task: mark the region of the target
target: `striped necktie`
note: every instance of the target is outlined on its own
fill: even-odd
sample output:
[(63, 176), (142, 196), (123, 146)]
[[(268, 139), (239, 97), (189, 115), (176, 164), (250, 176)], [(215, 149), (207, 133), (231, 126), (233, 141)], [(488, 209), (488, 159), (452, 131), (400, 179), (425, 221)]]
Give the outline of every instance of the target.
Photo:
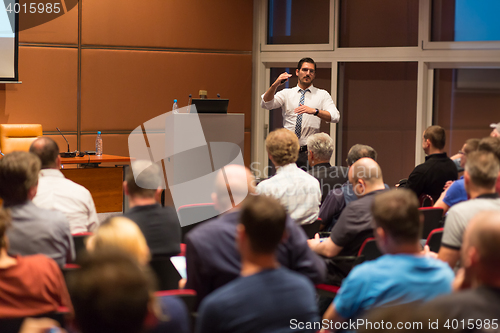
[[(303, 114), (298, 114), (297, 117), (295, 129), (295, 134), (300, 140), (302, 128), (302, 118)], [(307, 89), (305, 90), (299, 89), (299, 91), (301, 94), (299, 105), (300, 106), (304, 105), (305, 99), (305, 93), (311, 90)]]

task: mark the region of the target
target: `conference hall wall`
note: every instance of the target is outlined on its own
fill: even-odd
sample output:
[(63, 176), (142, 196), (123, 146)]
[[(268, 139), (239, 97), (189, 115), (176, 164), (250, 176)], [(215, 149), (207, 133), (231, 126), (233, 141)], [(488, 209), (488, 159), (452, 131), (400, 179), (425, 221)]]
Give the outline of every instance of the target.
[(251, 0), (222, 0), (200, 1), (147, 0), (143, 1), (119, 0), (66, 0), (62, 2), (65, 14), (45, 23), (20, 32), (19, 63), (19, 77), (23, 84), (0, 84), (0, 123), (41, 123), (45, 134), (53, 137), (64, 151), (65, 143), (55, 130), (57, 126), (65, 133), (73, 150), (94, 150), (96, 131), (103, 131), (104, 153), (128, 156), (127, 138), (129, 133), (147, 120), (171, 110), (174, 99), (178, 99), (179, 108), (187, 105), (189, 93), (197, 98), (199, 89), (208, 90), (208, 98), (215, 98), (217, 93), (230, 100), (228, 113), (245, 113), (245, 164), (250, 164), (252, 66), (252, 42), (253, 6)]

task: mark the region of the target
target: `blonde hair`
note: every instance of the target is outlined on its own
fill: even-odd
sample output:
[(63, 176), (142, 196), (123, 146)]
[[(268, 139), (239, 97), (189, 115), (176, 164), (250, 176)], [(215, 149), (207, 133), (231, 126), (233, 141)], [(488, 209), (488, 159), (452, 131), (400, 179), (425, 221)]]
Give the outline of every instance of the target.
[(268, 152), (272, 157), (277, 166), (283, 166), (288, 164), (293, 163), (297, 160), (299, 152), (299, 141), (296, 135), (291, 131), (287, 129), (281, 128), (271, 132), (266, 139), (266, 148)]
[(103, 223), (97, 230), (94, 235), (89, 238), (87, 242), (87, 248), (90, 252), (97, 251), (111, 247), (120, 249), (130, 254), (142, 265), (146, 265), (150, 259), (150, 252), (145, 238), (137, 224), (127, 218), (121, 216), (119, 217), (114, 217)]

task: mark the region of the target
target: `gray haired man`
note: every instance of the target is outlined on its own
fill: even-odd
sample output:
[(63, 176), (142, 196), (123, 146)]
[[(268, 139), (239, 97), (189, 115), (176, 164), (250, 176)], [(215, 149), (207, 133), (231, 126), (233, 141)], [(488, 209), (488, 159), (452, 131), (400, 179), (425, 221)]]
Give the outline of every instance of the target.
[(496, 124), (490, 124), (490, 127), (493, 128), (492, 132), (490, 134), (491, 137), (500, 137), (500, 122)]
[(308, 137), (307, 141), (308, 157), (308, 161), (310, 168), (308, 172), (320, 182), (322, 197), (321, 202), (323, 202), (330, 191), (334, 189), (339, 188), (346, 182), (348, 181), (348, 168), (340, 166), (333, 166), (329, 163), (334, 151), (334, 141), (327, 133), (318, 133)]

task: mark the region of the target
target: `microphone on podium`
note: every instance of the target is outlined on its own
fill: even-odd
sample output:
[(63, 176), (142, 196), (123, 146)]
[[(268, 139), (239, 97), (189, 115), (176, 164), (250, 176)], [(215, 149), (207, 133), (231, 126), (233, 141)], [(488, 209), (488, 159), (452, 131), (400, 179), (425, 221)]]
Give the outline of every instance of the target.
[(68, 140), (67, 140), (58, 127), (56, 127), (57, 131), (61, 134), (65, 141), (66, 141), (68, 150), (67, 152), (60, 152), (60, 156), (64, 158), (76, 157), (76, 152), (70, 152), (70, 148)]

